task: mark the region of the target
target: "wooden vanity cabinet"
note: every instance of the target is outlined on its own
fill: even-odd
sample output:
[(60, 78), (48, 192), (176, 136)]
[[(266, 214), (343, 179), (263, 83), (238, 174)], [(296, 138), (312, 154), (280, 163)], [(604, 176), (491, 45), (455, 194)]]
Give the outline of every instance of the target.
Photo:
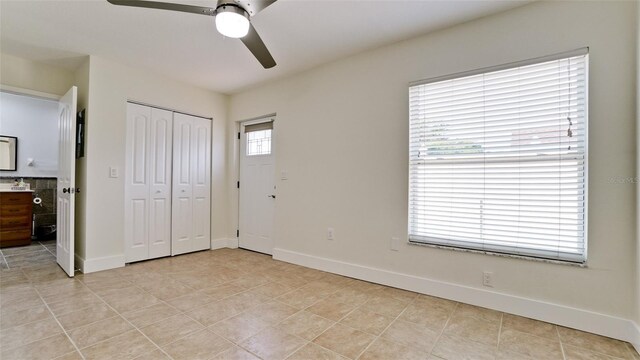
[(29, 245), (31, 242), (32, 228), (32, 193), (27, 191), (23, 192), (12, 191), (10, 192), (0, 192), (0, 247), (18, 246)]

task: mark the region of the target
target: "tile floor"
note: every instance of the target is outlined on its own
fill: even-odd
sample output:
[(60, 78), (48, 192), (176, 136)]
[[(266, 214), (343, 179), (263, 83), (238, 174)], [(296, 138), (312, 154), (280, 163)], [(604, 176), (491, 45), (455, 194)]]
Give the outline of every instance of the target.
[(495, 311), (378, 285), (272, 260), (267, 256), (247, 251), (226, 249), (209, 251), (133, 264), (124, 268), (67, 278), (55, 263), (53, 244), (39, 243), (29, 247), (2, 249), (3, 269), (0, 274), (0, 358), (4, 360), (45, 359), (339, 359), (430, 359), (504, 359), (639, 360), (640, 356), (627, 343)]
[(18, 268), (42, 265), (56, 262), (55, 254), (56, 252), (56, 244), (55, 240), (50, 240), (41, 242), (37, 241), (33, 241), (31, 245), (27, 246), (5, 248), (0, 250), (0, 269)]

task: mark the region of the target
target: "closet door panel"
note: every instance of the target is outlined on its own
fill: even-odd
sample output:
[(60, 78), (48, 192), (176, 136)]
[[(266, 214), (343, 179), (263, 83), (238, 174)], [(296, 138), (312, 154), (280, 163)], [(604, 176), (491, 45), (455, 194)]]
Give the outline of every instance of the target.
[(181, 114), (174, 114), (173, 169), (172, 222), (172, 241), (171, 254), (175, 255), (191, 251), (193, 246), (193, 231), (192, 227), (193, 205), (192, 197), (193, 192), (192, 162), (194, 147), (192, 139), (193, 121), (185, 115)]
[(173, 113), (170, 111), (152, 108), (151, 113), (150, 131), (149, 172), (150, 179), (149, 190), (149, 223), (149, 258), (153, 258), (171, 255), (171, 183), (172, 153)]
[(171, 249), (172, 255), (176, 255), (192, 251), (193, 243), (192, 235), (193, 231), (192, 225), (193, 205), (191, 198), (182, 196), (173, 202), (172, 209), (173, 210), (172, 229), (173, 234), (172, 239), (172, 245)]
[(211, 122), (205, 119), (193, 117), (193, 150), (192, 168), (193, 184), (193, 204), (194, 208), (193, 221), (193, 229), (194, 251), (206, 249), (210, 248), (210, 215), (211, 163)]
[(151, 109), (144, 106), (128, 103), (127, 108), (127, 125), (125, 171), (125, 256), (127, 262), (142, 260), (147, 258), (149, 250), (148, 214), (149, 208), (148, 200), (149, 172), (149, 161), (148, 157), (151, 114)]

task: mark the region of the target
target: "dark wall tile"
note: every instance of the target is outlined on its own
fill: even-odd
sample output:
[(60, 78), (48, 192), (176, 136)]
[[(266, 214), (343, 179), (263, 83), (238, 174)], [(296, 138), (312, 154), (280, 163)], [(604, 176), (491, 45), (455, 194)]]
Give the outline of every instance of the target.
[(36, 228), (40, 226), (51, 225), (55, 225), (56, 223), (56, 214), (43, 214), (41, 215), (35, 215), (35, 224)]

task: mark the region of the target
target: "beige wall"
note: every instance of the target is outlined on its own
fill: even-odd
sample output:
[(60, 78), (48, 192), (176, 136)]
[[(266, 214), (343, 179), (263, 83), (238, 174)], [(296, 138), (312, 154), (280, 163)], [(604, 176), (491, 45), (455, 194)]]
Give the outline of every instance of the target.
[[(275, 226), (275, 247), (297, 252), (481, 289), (482, 270), (494, 272), (494, 291), (631, 319), (638, 303), (635, 299), (635, 190), (633, 184), (615, 184), (608, 181), (611, 176), (630, 177), (635, 176), (635, 4), (631, 2), (537, 2), (514, 10), (481, 19), (331, 63), (292, 77), (231, 96), (228, 139), (232, 139), (234, 122), (270, 113), (277, 113), (275, 148), (277, 159), (276, 174), (287, 170), (289, 180), (278, 180)], [(412, 81), (557, 53), (590, 46), (589, 262), (586, 268), (405, 245), (397, 253), (389, 250), (390, 237), (407, 238), (408, 130), (408, 83)], [(237, 223), (237, 194), (234, 190), (230, 203), (230, 217)], [(230, 143), (229, 162), (235, 164), (236, 143)], [(325, 240), (327, 227), (335, 228), (335, 241)], [(235, 170), (229, 172), (229, 191), (235, 179)]]
[[(126, 100), (133, 100), (213, 118), (212, 238), (224, 238), (229, 231), (227, 226), (228, 220), (225, 170), (226, 148), (224, 140), (227, 123), (227, 96), (218, 94), (170, 79), (164, 76), (144, 70), (127, 66), (91, 55), (90, 62), (90, 70), (89, 113), (87, 117), (86, 166), (86, 243), (85, 260), (90, 261), (108, 257), (116, 257), (124, 255), (124, 180), (125, 158)], [(120, 174), (119, 178), (108, 178), (110, 166), (118, 167)]]
[(7, 54), (0, 54), (0, 83), (4, 85), (53, 94), (58, 95), (64, 95), (71, 86), (74, 85), (74, 73), (69, 70), (22, 58)]

